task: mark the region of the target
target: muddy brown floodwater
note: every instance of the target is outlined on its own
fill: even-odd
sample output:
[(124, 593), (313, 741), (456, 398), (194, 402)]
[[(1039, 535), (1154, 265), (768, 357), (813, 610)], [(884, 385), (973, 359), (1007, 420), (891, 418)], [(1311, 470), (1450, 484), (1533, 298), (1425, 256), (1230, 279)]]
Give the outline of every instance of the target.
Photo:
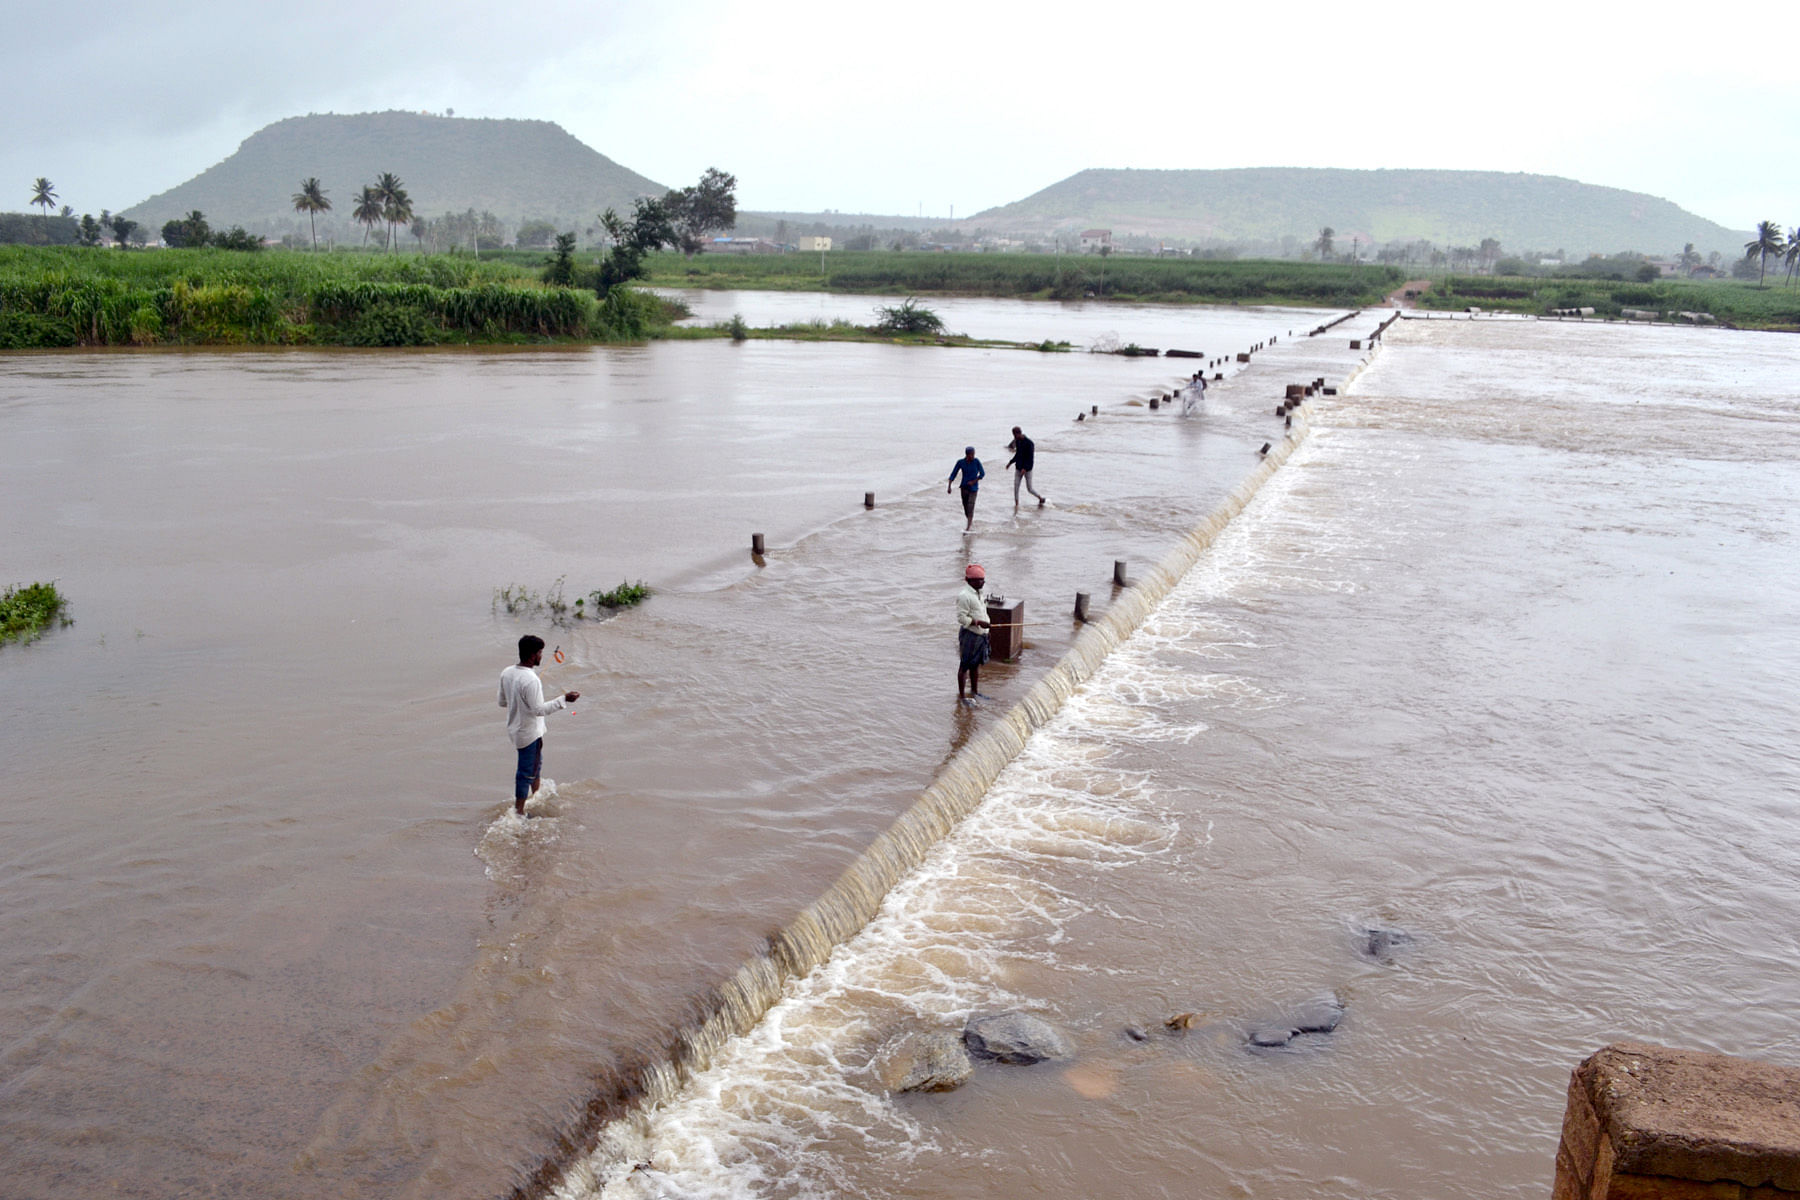
[[(1110, 605), (1112, 561), (1154, 561), (1254, 469), (1284, 383), (1350, 374), (1369, 313), (1317, 340), (1286, 336), (1336, 315), (1179, 309), (1144, 317), (1215, 355), (1282, 335), (1190, 419), (1133, 405), (1186, 373), (1183, 361), (754, 342), (532, 353), (29, 355), (0, 357), (0, 580), (58, 579), (77, 624), (0, 656), (0, 1174), (11, 1196), (496, 1197), (546, 1158), (610, 1081), (661, 1055), (721, 977), (808, 903), (1073, 641), (1073, 593)], [(1800, 554), (1800, 342), (1777, 335), (1492, 320), (1403, 320), (1347, 392), (1316, 404), (1307, 437), (1144, 624), (1060, 710), (874, 919), (659, 1109), (618, 1120), (554, 1185), (563, 1197), (770, 1197), (1032, 1195), (1518, 1198), (1547, 1195), (1568, 1067), (1619, 1036), (1800, 1063), (1800, 817)], [(1072, 1061), (979, 1072), (947, 1096), (887, 1096), (868, 1067), (891, 1033), (1024, 1007), (1070, 1031)], [(512, 761), (492, 692), (518, 634), (537, 629), (565, 653), (544, 675), (585, 698), (550, 722), (543, 816), (505, 818)], [(971, 555), (1028, 614), (1025, 656), (984, 672), (987, 708), (954, 706), (953, 596)], [(568, 596), (642, 577), (658, 592), (618, 619), (561, 627), (492, 609), (495, 588), (562, 578)], [(967, 333), (1098, 339), (1110, 314), (967, 302)], [(999, 470), (1011, 424), (1037, 437), (1044, 509), (1013, 510)], [(1344, 1005), (1338, 1029), (1257, 1050), (1248, 1033), (1327, 992)], [(991, 470), (971, 540), (942, 479), (968, 441)]]
[[(726, 342), (533, 352), (29, 354), (0, 356), (0, 582), (55, 578), (77, 622), (0, 658), (0, 1172), (7, 1196), (500, 1196), (553, 1149), (604, 1079), (658, 1052), (717, 978), (822, 889), (986, 718), (954, 707), (954, 594), (971, 553), (1030, 618), (1025, 658), (983, 676), (1000, 707), (1069, 643), (1074, 592), (1106, 598), (1113, 559), (1147, 562), (1248, 472), (1273, 417), (1238, 415), (1223, 401), (1186, 422), (1133, 404), (1184, 375), (1186, 363), (1092, 355)], [(585, 694), (575, 713), (551, 718), (546, 774), (560, 783), (534, 821), (506, 820), (512, 763), (493, 687), (520, 634), (537, 630), (565, 653), (546, 681)], [(641, 578), (657, 592), (615, 620), (564, 626), (495, 608), (497, 588), (545, 590), (561, 578), (567, 598)], [(1156, 318), (1216, 355), (1336, 314), (1179, 309)], [(1012, 513), (1002, 448), (1016, 423), (1037, 439), (1043, 508)], [(943, 477), (968, 442), (992, 471), (970, 540)], [(750, 563), (751, 533), (768, 537), (766, 564)]]

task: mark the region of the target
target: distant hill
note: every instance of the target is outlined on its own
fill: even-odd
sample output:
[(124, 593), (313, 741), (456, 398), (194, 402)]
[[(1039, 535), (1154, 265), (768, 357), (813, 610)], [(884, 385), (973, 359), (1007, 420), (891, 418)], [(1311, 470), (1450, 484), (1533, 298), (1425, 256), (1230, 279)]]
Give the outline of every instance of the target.
[(263, 234), (305, 230), (306, 217), (293, 211), (291, 198), (306, 177), (319, 178), (335, 208), (320, 217), (320, 236), (333, 231), (340, 240), (360, 238), (362, 229), (349, 218), (358, 192), (383, 172), (393, 172), (404, 181), (417, 215), (427, 217), (470, 209), (491, 211), (511, 228), (524, 219), (543, 218), (563, 229), (586, 229), (608, 205), (625, 212), (637, 197), (665, 193), (665, 187), (606, 158), (553, 123), (534, 120), (471, 119), (392, 111), (377, 113), (294, 117), (271, 124), (246, 139), (234, 154), (198, 176), (123, 212), (154, 233), (167, 221), (199, 208), (215, 229), (237, 224)]
[(1740, 253), (1747, 235), (1729, 230), (1657, 197), (1550, 176), (1469, 171), (1254, 168), (1215, 170), (1089, 169), (1016, 202), (977, 214), (958, 224), (1035, 237), (1093, 227), (1112, 228), (1117, 239), (1133, 234), (1179, 241), (1267, 246), (1289, 239), (1309, 245), (1322, 227), (1332, 226), (1339, 246), (1425, 239), (1440, 245), (1474, 245), (1492, 236), (1511, 252), (1564, 249), (1570, 256), (1633, 250), (1649, 254), (1674, 254), (1690, 241), (1702, 252)]

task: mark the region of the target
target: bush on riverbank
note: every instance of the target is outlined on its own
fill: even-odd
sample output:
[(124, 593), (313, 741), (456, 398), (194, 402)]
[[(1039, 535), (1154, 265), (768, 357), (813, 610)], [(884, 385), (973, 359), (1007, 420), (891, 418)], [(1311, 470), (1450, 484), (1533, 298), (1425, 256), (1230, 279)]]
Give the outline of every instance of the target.
[(590, 291), (545, 286), (526, 268), (455, 255), (415, 256), (320, 255), (274, 252), (254, 256), (214, 250), (166, 250), (130, 254), (79, 248), (0, 247), (0, 349), (73, 346), (254, 344), (390, 346), (576, 338), (640, 341), (671, 320), (663, 301), (628, 290), (599, 303)]
[(1354, 307), (1378, 301), (1407, 278), (1398, 268), (1371, 264), (1350, 265), (1261, 260), (1212, 260), (1116, 256), (833, 251), (823, 256), (808, 254), (762, 255), (704, 254), (691, 259), (667, 252), (649, 257), (649, 283), (661, 286), (771, 290), (815, 290), (880, 294), (940, 294), (1051, 299), (1103, 298), (1161, 302), (1266, 303)]
[(64, 626), (73, 623), (65, 614), (67, 602), (53, 583), (34, 582), (20, 587), (7, 587), (0, 597), (0, 646), (10, 641), (29, 642), (41, 635), (53, 621), (60, 620)]
[(1471, 305), (1494, 310), (1546, 315), (1556, 309), (1593, 308), (1597, 316), (1618, 318), (1627, 308), (1660, 313), (1710, 312), (1722, 322), (1742, 328), (1800, 331), (1800, 289), (1764, 288), (1738, 281), (1701, 281), (1672, 279), (1649, 281), (1576, 278), (1458, 276), (1435, 284), (1417, 299), (1422, 308), (1459, 311)]

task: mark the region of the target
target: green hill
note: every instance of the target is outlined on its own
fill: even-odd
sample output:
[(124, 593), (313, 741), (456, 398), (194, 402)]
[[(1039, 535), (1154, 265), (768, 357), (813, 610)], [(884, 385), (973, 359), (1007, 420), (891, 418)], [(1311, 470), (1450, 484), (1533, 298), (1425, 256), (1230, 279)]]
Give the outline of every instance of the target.
[(1199, 243), (1234, 243), (1245, 248), (1280, 247), (1285, 239), (1308, 246), (1322, 227), (1332, 226), (1339, 246), (1425, 239), (1440, 245), (1475, 245), (1492, 236), (1511, 252), (1564, 249), (1570, 256), (1633, 250), (1653, 255), (1677, 253), (1690, 241), (1701, 251), (1740, 255), (1746, 237), (1657, 197), (1550, 176), (1469, 171), (1256, 168), (1220, 170), (1089, 169), (1017, 202), (982, 212), (958, 224), (1035, 237), (1093, 227), (1111, 228), (1118, 239), (1133, 235)]
[(357, 241), (363, 231), (350, 218), (357, 193), (385, 170), (401, 177), (418, 216), (429, 217), (470, 209), (491, 211), (510, 227), (530, 218), (548, 219), (562, 229), (586, 229), (608, 205), (625, 211), (636, 197), (662, 194), (667, 188), (606, 158), (553, 123), (533, 120), (470, 119), (392, 111), (349, 115), (311, 115), (275, 122), (247, 138), (233, 155), (190, 180), (124, 211), (154, 234), (167, 221), (199, 208), (215, 229), (237, 224), (262, 234), (305, 233), (306, 217), (293, 211), (291, 198), (306, 177), (319, 177), (335, 209), (320, 217), (320, 236)]

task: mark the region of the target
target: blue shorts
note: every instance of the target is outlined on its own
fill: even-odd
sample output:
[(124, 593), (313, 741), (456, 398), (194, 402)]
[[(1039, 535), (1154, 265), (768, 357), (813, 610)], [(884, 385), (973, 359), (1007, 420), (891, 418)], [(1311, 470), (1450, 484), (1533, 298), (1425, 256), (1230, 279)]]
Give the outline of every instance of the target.
[(543, 742), (541, 737), (529, 745), (517, 750), (517, 771), (515, 779), (515, 800), (524, 800), (529, 796), (533, 781), (541, 774)]

